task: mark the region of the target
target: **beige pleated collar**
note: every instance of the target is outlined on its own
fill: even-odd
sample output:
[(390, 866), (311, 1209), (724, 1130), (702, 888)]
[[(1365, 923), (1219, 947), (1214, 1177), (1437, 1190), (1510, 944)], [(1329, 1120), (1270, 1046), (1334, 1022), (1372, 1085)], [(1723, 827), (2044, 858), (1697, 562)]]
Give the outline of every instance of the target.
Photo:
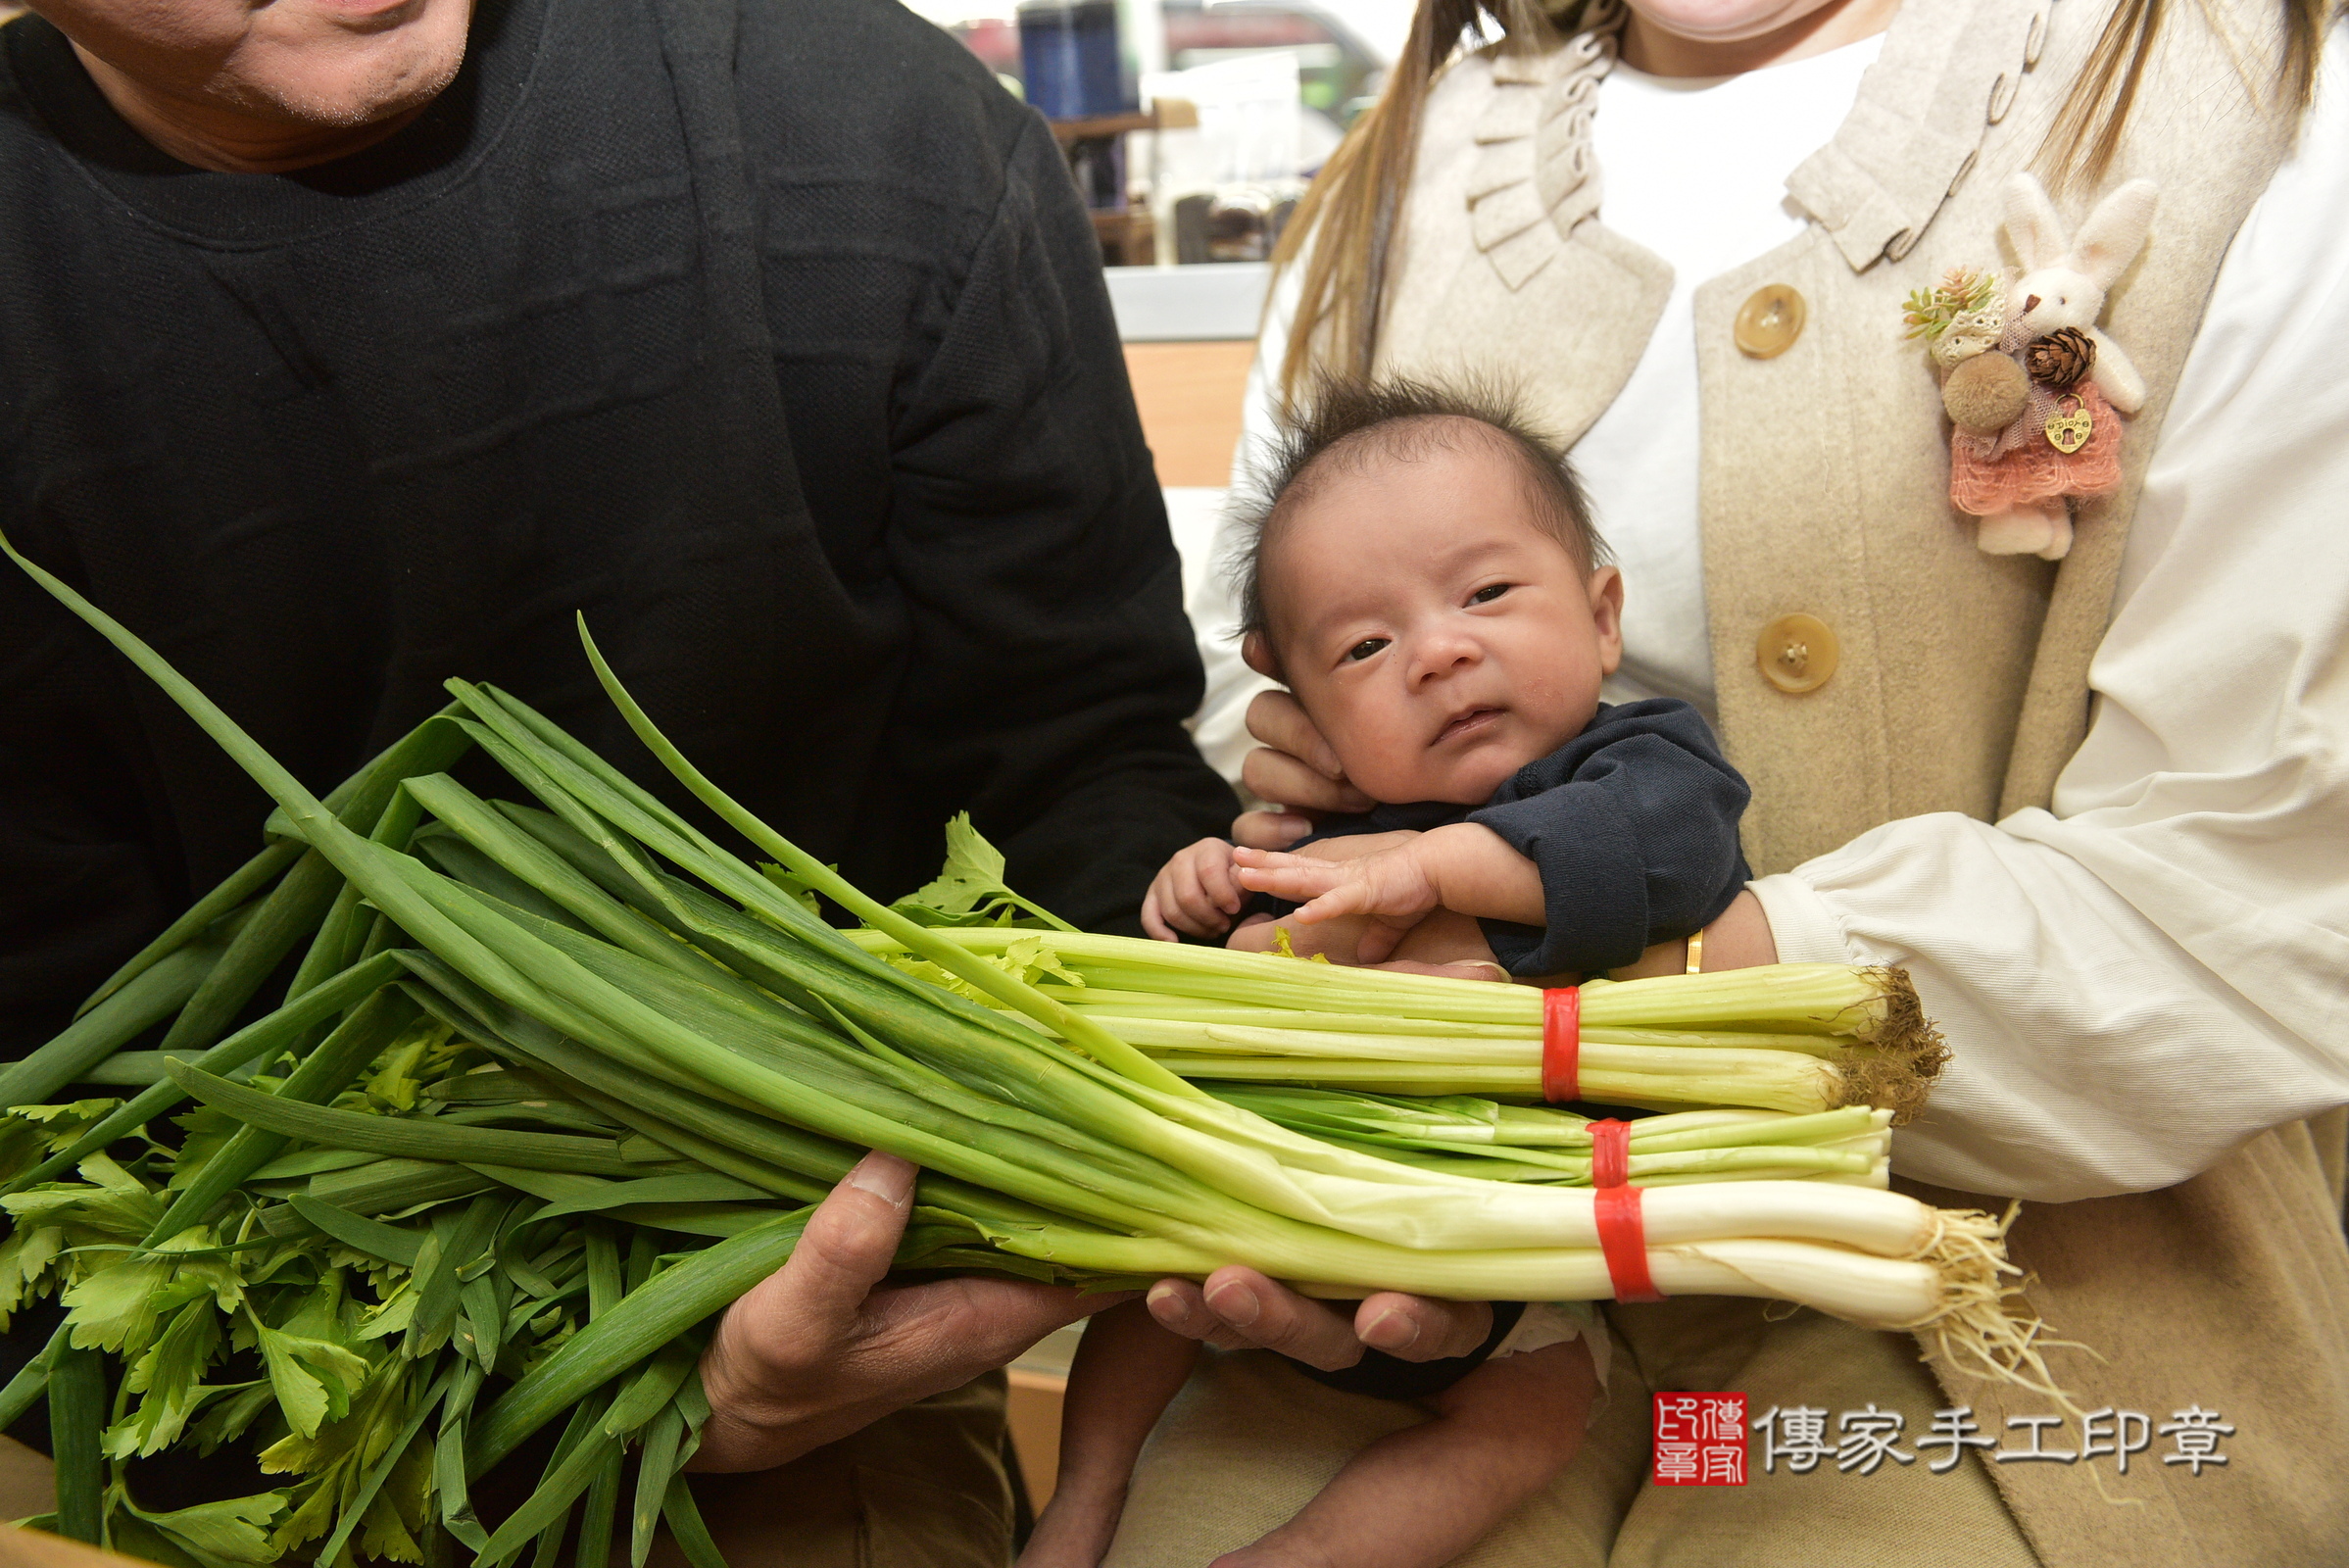
[[(1897, 13), (1878, 59), (1863, 75), (1854, 106), (1833, 138), (1788, 173), (1787, 192), (1829, 234), (1853, 270), (1905, 256), (1974, 161), (1986, 127), (2005, 118), (2023, 73), (2039, 56), (2052, 0), (1913, 0)], [(1472, 133), (1480, 151), (1465, 193), (1474, 240), (1513, 292), (1547, 265), (1585, 223), (1597, 221), (1603, 185), (1590, 134), (1601, 81), (1614, 63), (1623, 11), (1619, 0), (1604, 0), (1585, 17), (1586, 26), (1552, 50), (1505, 50), (1493, 55), (1491, 93)]]

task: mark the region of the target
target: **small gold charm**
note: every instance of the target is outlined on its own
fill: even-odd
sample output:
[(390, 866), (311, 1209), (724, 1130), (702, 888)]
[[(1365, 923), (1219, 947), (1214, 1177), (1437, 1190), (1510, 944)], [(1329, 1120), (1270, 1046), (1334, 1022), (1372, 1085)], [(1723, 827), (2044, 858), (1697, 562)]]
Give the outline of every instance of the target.
[(2047, 419), (2044, 430), (2047, 439), (2058, 451), (2068, 455), (2078, 452), (2089, 440), (2094, 428), (2093, 418), (2079, 396), (2068, 394), (2058, 400), (2055, 412)]

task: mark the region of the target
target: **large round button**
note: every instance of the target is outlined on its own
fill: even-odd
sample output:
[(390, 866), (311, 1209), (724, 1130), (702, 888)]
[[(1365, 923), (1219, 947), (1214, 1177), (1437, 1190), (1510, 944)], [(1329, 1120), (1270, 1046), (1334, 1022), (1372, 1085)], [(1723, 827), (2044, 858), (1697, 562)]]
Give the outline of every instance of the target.
[(1805, 694), (1819, 689), (1835, 674), (1839, 659), (1839, 642), (1828, 624), (1807, 613), (1793, 613), (1776, 617), (1762, 630), (1755, 653), (1760, 670), (1773, 685), (1788, 694)]
[(1805, 301), (1795, 289), (1786, 284), (1770, 284), (1756, 290), (1741, 306), (1734, 324), (1734, 338), (1739, 350), (1749, 357), (1765, 360), (1782, 354), (1797, 340), (1805, 323)]

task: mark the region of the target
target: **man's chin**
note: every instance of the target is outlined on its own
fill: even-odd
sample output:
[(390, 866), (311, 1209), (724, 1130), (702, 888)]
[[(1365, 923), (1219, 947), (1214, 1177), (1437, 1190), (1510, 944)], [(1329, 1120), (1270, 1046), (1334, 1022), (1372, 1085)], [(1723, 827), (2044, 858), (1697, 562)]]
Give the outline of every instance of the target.
[(416, 39), (383, 59), (342, 70), (310, 69), (244, 84), (255, 109), (290, 126), (313, 126), (322, 130), (351, 130), (412, 116), (444, 92), (460, 71), (464, 58), (464, 38), (461, 33), (452, 46), (439, 46), (439, 40)]
[(254, 16), (242, 40), (220, 58), (202, 93), (221, 106), (285, 126), (346, 132), (413, 116), (448, 87), (464, 64), (474, 0), (410, 0), (396, 5), (338, 4), (333, 0), (279, 0)]

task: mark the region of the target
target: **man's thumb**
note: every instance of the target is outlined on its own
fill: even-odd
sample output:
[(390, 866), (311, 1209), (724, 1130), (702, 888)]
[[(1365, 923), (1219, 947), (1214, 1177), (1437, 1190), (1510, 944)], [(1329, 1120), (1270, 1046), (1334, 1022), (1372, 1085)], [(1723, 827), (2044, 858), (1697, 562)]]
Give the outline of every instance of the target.
[(889, 1270), (909, 1213), (918, 1167), (899, 1156), (876, 1151), (867, 1153), (817, 1207), (789, 1262), (771, 1284), (779, 1284), (784, 1299), (776, 1304), (818, 1334), (843, 1333), (857, 1315), (869, 1291)]

